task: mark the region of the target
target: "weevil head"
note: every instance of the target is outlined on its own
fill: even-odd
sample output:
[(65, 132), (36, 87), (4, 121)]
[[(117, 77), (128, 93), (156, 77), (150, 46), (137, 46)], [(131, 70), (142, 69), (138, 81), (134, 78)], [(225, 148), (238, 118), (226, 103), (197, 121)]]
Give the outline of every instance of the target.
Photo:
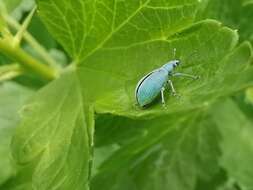
[(175, 68), (180, 65), (181, 61), (180, 63), (180, 60), (174, 60), (172, 61), (173, 67), (174, 68)]
[(167, 73), (171, 73), (176, 67), (180, 65), (181, 61), (180, 63), (180, 60), (174, 60), (170, 61), (162, 66), (162, 68), (166, 70), (167, 71), (169, 72)]

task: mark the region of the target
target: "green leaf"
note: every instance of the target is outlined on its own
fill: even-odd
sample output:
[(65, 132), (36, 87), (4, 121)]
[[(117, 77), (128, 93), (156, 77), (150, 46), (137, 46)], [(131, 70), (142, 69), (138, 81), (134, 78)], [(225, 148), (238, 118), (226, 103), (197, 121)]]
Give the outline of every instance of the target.
[(96, 119), (96, 136), (95, 141), (96, 147), (100, 147), (108, 145), (112, 145), (116, 143), (121, 144), (125, 144), (135, 140), (140, 137), (146, 134), (145, 129), (144, 131), (142, 127), (135, 127), (129, 124), (126, 128), (124, 123), (125, 123), (129, 121), (129, 119), (124, 117), (118, 117), (114, 115), (106, 114), (101, 114), (103, 115), (98, 115)]
[(39, 159), (37, 164), (32, 171), (32, 186), (37, 189), (45, 190), (54, 189), (88, 189), (89, 165), (91, 152), (90, 147), (91, 135), (89, 130), (91, 130), (93, 121), (92, 112), (85, 109), (77, 78), (72, 74), (66, 74), (59, 79), (53, 82), (43, 89), (38, 92), (30, 101), (23, 110), (23, 119), (21, 125), (17, 130), (13, 142), (13, 154), (19, 164), (26, 165)]
[(6, 83), (0, 84), (0, 169), (1, 167), (0, 174), (0, 185), (4, 182), (9, 178), (15, 174), (16, 170), (13, 163), (11, 161), (11, 157), (10, 142), (14, 132), (14, 130), (20, 118), (19, 119), (18, 110), (20, 109), (24, 102), (24, 100), (28, 98), (28, 97), (31, 93), (31, 91), (21, 86), (14, 83), (8, 82), (10, 83)]
[[(173, 114), (160, 117), (150, 120), (130, 120), (122, 122), (120, 127), (125, 128), (132, 127), (145, 129), (145, 133), (133, 142), (122, 146), (105, 162), (101, 166), (97, 175), (93, 178), (92, 189), (96, 190), (101, 188), (113, 190), (124, 189), (148, 189), (176, 189), (180, 190), (189, 189), (194, 189), (198, 178), (208, 179), (218, 171), (217, 157), (220, 155), (218, 146), (219, 138), (219, 134), (213, 122), (209, 120), (210, 116), (207, 112), (200, 110), (190, 113)], [(104, 127), (102, 125), (98, 127)]]
[[(147, 132), (140, 132), (137, 137), (129, 138), (130, 142), (115, 135), (111, 140), (100, 138), (100, 147), (104, 143), (112, 146), (115, 140), (123, 147), (110, 157), (101, 170), (98, 166), (94, 179), (93, 188), (114, 189), (146, 189), (163, 189), (163, 183), (172, 189), (185, 190), (193, 190), (199, 178), (209, 179), (219, 168), (217, 161), (220, 154), (218, 146), (219, 134), (212, 122), (207, 119), (209, 115), (208, 109), (221, 97), (230, 95), (252, 84), (253, 69), (248, 64), (252, 55), (250, 43), (245, 43), (237, 47), (238, 36), (236, 32), (213, 20), (206, 20), (193, 24), (198, 0), (180, 0), (168, 2), (160, 0), (98, 1), (38, 0), (39, 14), (51, 33), (63, 46), (76, 63), (71, 71), (41, 90), (28, 104), (28, 113), (24, 113), (24, 117), (21, 126), (17, 131), (13, 144), (13, 153), (19, 164), (38, 163), (31, 172), (31, 182), (33, 187), (41, 190), (62, 189), (87, 189), (91, 170), (94, 113), (101, 114), (119, 115), (123, 117), (138, 119), (138, 121), (126, 119), (135, 127), (147, 127)], [(181, 58), (183, 64), (179, 71), (200, 75), (202, 80), (194, 81), (188, 81), (181, 79), (173, 80), (176, 88), (183, 97), (179, 100), (166, 93), (167, 111), (158, 103), (145, 110), (135, 107), (134, 89), (139, 79), (147, 73), (173, 59), (173, 48), (177, 48), (177, 57)], [(196, 51), (196, 56), (189, 56)]]
[[(179, 53), (184, 59), (189, 53), (197, 49), (200, 57), (205, 57), (207, 53), (207, 49), (215, 50), (213, 44), (209, 44), (209, 40), (213, 40), (216, 44), (216, 48), (219, 52), (215, 59), (212, 58), (212, 51), (208, 56), (204, 62), (218, 62), (223, 57), (235, 46), (235, 42), (237, 37), (235, 33), (225, 28), (219, 31), (220, 27), (219, 24), (212, 21), (206, 21), (195, 26), (191, 29), (197, 32), (193, 35), (194, 31), (186, 30), (180, 37), (180, 31), (174, 36), (173, 27), (179, 23), (184, 23), (184, 27), (188, 25), (187, 17), (181, 21), (182, 17), (166, 18), (175, 11), (184, 12), (185, 9), (193, 13), (187, 3), (185, 6), (177, 7), (173, 7), (167, 6), (168, 9), (160, 7), (153, 9), (143, 7), (138, 14), (129, 20), (127, 22), (118, 33), (114, 33), (102, 47), (94, 49), (91, 54), (83, 52), (85, 57), (87, 57), (77, 71), (81, 79), (83, 84), (90, 83), (90, 78), (100, 75), (91, 80), (96, 84), (96, 88), (90, 86), (91, 99), (96, 99), (96, 96), (103, 96), (100, 94), (105, 94), (109, 98), (103, 97), (104, 101), (99, 103), (97, 109), (100, 112), (107, 110), (114, 111), (115, 113), (124, 112), (123, 114), (130, 114), (135, 111), (132, 115), (136, 115), (136, 109), (133, 105), (134, 103), (133, 90), (134, 86), (143, 75), (149, 72), (153, 69), (160, 66), (168, 60), (168, 57), (172, 59), (172, 50), (176, 47)], [(54, 2), (47, 2), (43, 1), (40, 7), (42, 17), (48, 27), (61, 42), (68, 47), (65, 47), (72, 56), (69, 44), (70, 40), (62, 38), (58, 35), (70, 36), (59, 30), (56, 20), (50, 18), (55, 17), (56, 7), (60, 5)], [(160, 37), (146, 36), (144, 31), (141, 35), (150, 39), (146, 40), (141, 37), (129, 39), (129, 36), (134, 36), (143, 28), (153, 31), (158, 29), (161, 31), (156, 35)], [(150, 15), (158, 15), (158, 18), (165, 20), (162, 28), (158, 22), (154, 22)], [(144, 14), (152, 24), (152, 30), (150, 29), (150, 25), (140, 22), (140, 17)], [(136, 27), (129, 31), (129, 22), (130, 23), (136, 23)], [(199, 63), (202, 59), (196, 58), (186, 65), (191, 65), (194, 61)], [(47, 15), (53, 12), (48, 11), (54, 7), (54, 15)], [(114, 88), (120, 88), (117, 92), (111, 93)], [(222, 43), (215, 42), (223, 40), (223, 33), (226, 37)], [(209, 33), (214, 33), (215, 35), (208, 36)], [(91, 44), (87, 44), (86, 47), (89, 48)], [(164, 12), (168, 12), (164, 18)], [(71, 32), (71, 30), (65, 30), (65, 32)], [(122, 31), (128, 31), (128, 35)], [(80, 38), (76, 42), (81, 43)], [(193, 72), (198, 73), (197, 68)], [(228, 47), (223, 47), (224, 43)], [(191, 44), (194, 44), (194, 50), (193, 48)], [(105, 107), (108, 105), (114, 107)], [(157, 25), (156, 29), (153, 24)], [(119, 35), (125, 36), (120, 38)], [(56, 17), (59, 19), (64, 17)], [(208, 35), (204, 36), (205, 32)], [(131, 59), (131, 64), (128, 63)], [(126, 96), (124, 91), (127, 91)], [(192, 18), (190, 15), (188, 19)], [(171, 21), (170, 24), (166, 22)], [(86, 33), (84, 31), (79, 33)], [(92, 43), (97, 42), (93, 40)], [(210, 47), (203, 47), (207, 45)]]
[[(55, 37), (65, 48), (70, 55), (78, 62), (82, 62), (102, 49), (123, 46), (132, 46), (132, 45), (159, 39), (165, 39), (170, 35), (175, 33), (183, 27), (187, 26), (193, 19), (195, 14), (196, 0), (180, 0), (168, 2), (160, 0), (156, 1), (152, 0), (108, 1), (104, 0), (100, 1), (94, 1), (90, 0), (86, 1), (73, 1), (63, 0), (50, 1), (38, 0), (40, 15), (45, 22), (51, 32)], [(91, 64), (88, 60), (86, 64)]]
[[(210, 105), (220, 96), (225, 96), (233, 93), (252, 84), (251, 74), (252, 70), (247, 63), (249, 62), (252, 54), (250, 44), (246, 43), (234, 50), (236, 43), (237, 35), (233, 31), (221, 26), (216, 22), (208, 20), (197, 24), (177, 34), (177, 38), (167, 45), (170, 47), (176, 47), (182, 51), (192, 51), (193, 47), (186, 44), (195, 44), (194, 47), (198, 52), (197, 56), (183, 62), (181, 71), (187, 73), (192, 73), (200, 75), (201, 79), (197, 81), (192, 81), (172, 79), (178, 92), (181, 94), (182, 98), (179, 100), (166, 94), (167, 99), (166, 101), (169, 106), (167, 110), (162, 108), (160, 104), (158, 103), (150, 109), (138, 109), (135, 105), (134, 88), (141, 76), (144, 76), (148, 71), (153, 70), (149, 66), (149, 61), (143, 61), (147, 63), (138, 70), (138, 64), (141, 65), (143, 64), (132, 59), (133, 65), (131, 71), (139, 72), (135, 74), (130, 74), (125, 78), (126, 82), (116, 91), (109, 93), (97, 100), (95, 109), (97, 110), (97, 113), (111, 113), (119, 115), (124, 115), (130, 117), (151, 116), (194, 109)], [(166, 50), (160, 51), (157, 56), (152, 55), (153, 50), (158, 49), (162, 45), (158, 43), (152, 49), (150, 46), (144, 47), (138, 47), (139, 49), (143, 48), (146, 57), (149, 57), (151, 65), (160, 59), (161, 64), (166, 62)], [(115, 53), (115, 57), (120, 57), (121, 53)], [(139, 57), (141, 58), (143, 52), (139, 52)], [(94, 83), (98, 80), (94, 78)], [(154, 68), (160, 67), (155, 65)], [(134, 75), (138, 77), (130, 77)], [(100, 95), (103, 93), (99, 91)], [(209, 37), (205, 36), (206, 33)], [(188, 57), (186, 55), (182, 57)]]
[[(102, 1), (69, 2), (61, 3), (57, 1), (38, 1), (40, 14), (46, 25), (51, 32), (62, 44), (69, 53), (79, 64), (75, 70), (82, 86), (89, 90), (84, 93), (90, 102), (96, 101), (95, 109), (99, 113), (113, 113), (119, 115), (126, 115), (132, 117), (164, 112), (159, 105), (155, 109), (143, 111), (135, 107), (134, 89), (139, 79), (147, 73), (173, 58), (173, 49), (176, 48), (178, 56), (182, 58), (183, 64), (183, 71), (197, 74), (202, 77), (201, 81), (180, 83), (176, 82), (176, 86), (184, 98), (179, 102), (172, 98), (166, 98), (170, 108), (167, 112), (171, 112), (194, 108), (202, 106), (204, 102), (208, 103), (220, 96), (231, 93), (241, 88), (240, 80), (231, 86), (228, 78), (237, 78), (238, 73), (232, 70), (238, 69), (246, 72), (246, 64), (236, 64), (239, 58), (242, 63), (248, 62), (251, 55), (251, 48), (249, 44), (243, 44), (237, 60), (229, 54), (236, 46), (238, 37), (236, 32), (222, 26), (218, 22), (207, 20), (188, 27), (194, 17), (197, 1), (177, 1), (172, 3), (161, 1), (145, 1), (125, 1), (112, 4)], [(113, 9), (111, 17), (106, 14), (106, 18), (112, 18), (109, 25), (103, 18), (108, 10)], [(123, 5), (126, 10), (121, 16), (117, 16)], [(193, 51), (197, 51), (197, 56), (186, 59)], [(102, 25), (106, 34), (101, 33), (97, 28)], [(220, 91), (222, 85), (227, 85), (227, 91)], [(82, 20), (83, 27), (75, 26)], [(76, 7), (81, 7), (80, 12), (74, 11)], [(224, 70), (223, 65), (232, 65)], [(86, 27), (91, 27), (91, 31), (87, 32)], [(93, 19), (88, 18), (86, 14), (91, 15)], [(65, 10), (67, 17), (62, 16)], [(90, 37), (97, 39), (89, 41)], [(88, 12), (96, 10), (94, 14)], [(181, 14), (185, 17), (175, 16)], [(60, 27), (65, 27), (63, 32)], [(234, 67), (233, 63), (239, 66)]]
[(233, 101), (229, 100), (217, 107), (213, 111), (216, 122), (220, 129), (222, 133), (222, 141), (221, 145), (223, 154), (221, 161), (221, 165), (228, 171), (229, 176), (234, 182), (238, 183), (243, 190), (249, 190), (253, 189), (253, 180), (252, 182), (253, 174), (253, 169), (252, 165), (253, 159), (253, 142), (252, 138), (253, 132), (253, 122), (249, 120)]
[[(252, 189), (252, 153), (253, 149), (251, 141), (252, 131), (252, 123), (236, 105), (232, 100), (222, 100), (212, 108), (199, 110), (199, 114), (196, 109), (191, 113), (183, 113), (162, 117), (146, 121), (127, 120), (121, 118), (112, 120), (108, 118), (112, 129), (107, 128), (107, 133), (112, 134), (115, 130), (116, 125), (120, 131), (129, 128), (136, 128), (136, 131), (143, 129), (143, 134), (138, 136), (133, 143), (129, 139), (129, 144), (122, 144), (115, 140), (114, 149), (115, 152), (101, 164), (101, 160), (98, 164), (93, 180), (92, 187), (95, 190), (102, 186), (107, 189), (192, 189), (196, 186), (200, 189), (214, 189), (225, 190), (238, 189), (239, 185), (244, 190)], [(221, 165), (228, 171), (228, 182), (225, 173), (216, 173), (219, 167), (216, 163), (219, 153), (222, 153)], [(210, 181), (213, 183), (200, 184), (195, 182), (197, 178), (203, 179), (205, 175), (204, 181)], [(202, 163), (204, 168), (204, 172), (190, 173), (188, 171), (201, 171)], [(97, 128), (103, 128), (104, 126), (99, 120)], [(203, 162), (198, 160), (198, 155), (203, 156)], [(219, 130), (222, 132), (222, 141), (220, 142)], [(106, 124), (105, 115), (102, 119)], [(218, 146), (218, 144), (221, 144), (221, 151)], [(129, 138), (125, 138), (125, 142)], [(117, 135), (122, 138), (122, 135)], [(211, 152), (216, 150), (218, 152)]]

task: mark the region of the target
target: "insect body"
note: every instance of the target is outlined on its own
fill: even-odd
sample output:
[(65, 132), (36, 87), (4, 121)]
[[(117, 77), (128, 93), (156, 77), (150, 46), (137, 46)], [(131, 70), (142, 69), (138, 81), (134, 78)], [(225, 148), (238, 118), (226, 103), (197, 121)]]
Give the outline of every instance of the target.
[(142, 78), (138, 83), (136, 87), (135, 94), (136, 100), (139, 106), (143, 107), (149, 104), (160, 94), (161, 94), (162, 101), (163, 105), (165, 105), (164, 94), (164, 92), (166, 85), (169, 85), (172, 91), (173, 95), (177, 95), (172, 82), (169, 77), (177, 76), (181, 76), (196, 79), (199, 77), (195, 76), (182, 73), (174, 73), (173, 70), (180, 64), (180, 60), (172, 60), (161, 67), (151, 72)]

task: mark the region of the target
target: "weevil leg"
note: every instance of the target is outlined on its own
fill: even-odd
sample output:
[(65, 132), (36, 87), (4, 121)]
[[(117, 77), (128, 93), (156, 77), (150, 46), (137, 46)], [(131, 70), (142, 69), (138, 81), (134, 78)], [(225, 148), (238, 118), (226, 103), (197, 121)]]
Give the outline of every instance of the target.
[(167, 81), (172, 91), (172, 95), (175, 96), (177, 95), (176, 91), (173, 84), (171, 80), (169, 80)]
[(163, 87), (162, 86), (161, 93), (161, 97), (163, 106), (167, 105), (165, 103), (164, 92), (165, 88)]
[(175, 73), (171, 75), (174, 77), (184, 77), (188, 78), (195, 79), (195, 80), (201, 78), (198, 76), (193, 75), (182, 73)]

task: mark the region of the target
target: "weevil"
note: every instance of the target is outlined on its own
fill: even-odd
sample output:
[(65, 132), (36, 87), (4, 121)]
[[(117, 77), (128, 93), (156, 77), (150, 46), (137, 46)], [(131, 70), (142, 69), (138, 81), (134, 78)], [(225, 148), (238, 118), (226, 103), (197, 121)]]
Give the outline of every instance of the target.
[(172, 60), (165, 64), (161, 67), (149, 73), (142, 78), (141, 79), (137, 84), (135, 91), (135, 96), (137, 103), (140, 107), (144, 107), (148, 105), (154, 101), (159, 94), (161, 94), (162, 103), (165, 107), (165, 102), (164, 93), (166, 85), (167, 85), (171, 88), (172, 94), (172, 95), (177, 96), (177, 94), (171, 79), (173, 77), (187, 77), (193, 79), (198, 79), (199, 77), (200, 76), (189, 75), (191, 74), (179, 73), (175, 73), (173, 72), (176, 67), (180, 65), (180, 60)]

